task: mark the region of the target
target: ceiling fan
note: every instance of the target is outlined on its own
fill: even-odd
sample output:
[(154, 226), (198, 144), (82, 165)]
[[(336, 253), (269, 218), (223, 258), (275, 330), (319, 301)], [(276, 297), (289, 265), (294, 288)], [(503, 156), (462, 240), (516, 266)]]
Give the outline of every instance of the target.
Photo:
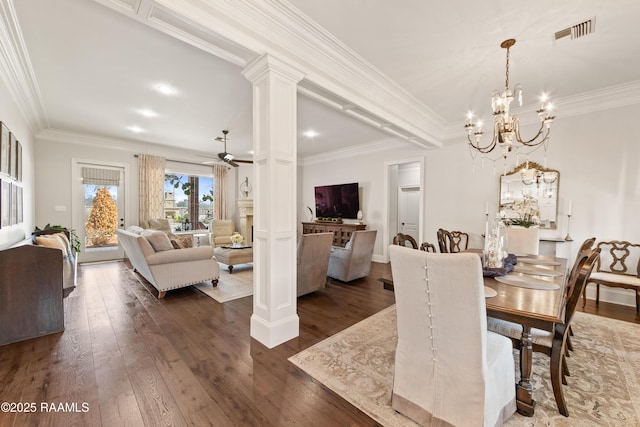
[(227, 136), (230, 130), (222, 130), (223, 135), (221, 138), (220, 136), (215, 138), (216, 141), (220, 141), (224, 142), (224, 152), (218, 153), (218, 157), (223, 161), (234, 167), (239, 167), (238, 163), (253, 163), (253, 160), (243, 160), (237, 159), (231, 154), (227, 152), (226, 144), (227, 142)]

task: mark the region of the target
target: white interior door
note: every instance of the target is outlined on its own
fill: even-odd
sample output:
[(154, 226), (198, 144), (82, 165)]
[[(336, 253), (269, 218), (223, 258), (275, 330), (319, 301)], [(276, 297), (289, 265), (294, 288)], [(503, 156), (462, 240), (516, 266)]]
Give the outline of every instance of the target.
[(420, 197), (420, 187), (410, 186), (412, 187), (400, 187), (398, 193), (398, 228), (399, 232), (413, 237), (419, 245), (420, 244), (418, 231), (419, 227)]
[(78, 257), (79, 262), (93, 262), (120, 259), (124, 257), (124, 252), (118, 243), (118, 239), (115, 230), (125, 226), (125, 167), (95, 162), (75, 161), (74, 174), (76, 175), (74, 192), (73, 224), (81, 243), (81, 252)]

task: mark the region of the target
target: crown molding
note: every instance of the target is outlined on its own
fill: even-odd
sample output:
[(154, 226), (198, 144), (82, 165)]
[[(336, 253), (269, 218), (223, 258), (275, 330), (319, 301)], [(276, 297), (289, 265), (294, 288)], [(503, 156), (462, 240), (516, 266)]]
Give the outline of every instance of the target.
[(328, 162), (344, 160), (345, 158), (349, 158), (367, 156), (373, 153), (395, 150), (396, 151), (400, 148), (412, 147), (412, 144), (397, 138), (390, 138), (340, 149), (334, 150), (316, 155), (307, 156), (299, 160), (298, 165), (305, 166)]
[(439, 147), (446, 122), (421, 102), (317, 24), (286, 2), (253, 0), (94, 0), (100, 3), (211, 53), (242, 66), (259, 56), (267, 54), (277, 58), (304, 73), (306, 78), (298, 85), (308, 91), (317, 91), (320, 100), (325, 99), (340, 100), (342, 106), (354, 104), (362, 115), (378, 118), (377, 124), (390, 123), (393, 129), (406, 138), (425, 146)]
[(0, 0), (0, 76), (7, 87), (18, 108), (33, 134), (49, 126), (48, 119), (40, 91), (22, 35), (12, 0)]
[(37, 142), (52, 142), (85, 146), (89, 147), (104, 148), (112, 149), (134, 154), (141, 153), (148, 153), (161, 156), (171, 160), (202, 164), (206, 161), (218, 161), (217, 157), (209, 153), (201, 152), (193, 150), (187, 150), (181, 147), (174, 147), (165, 145), (132, 140), (113, 138), (90, 134), (73, 132), (54, 128), (50, 128), (42, 131), (35, 135)]
[[(568, 97), (560, 98), (554, 101), (554, 110), (557, 122), (563, 118), (584, 115), (634, 105), (640, 104), (640, 80), (612, 86)], [(464, 129), (464, 124), (462, 121), (454, 124), (449, 124), (444, 135), (444, 140), (450, 142), (457, 139), (466, 142), (466, 133)], [(519, 115), (521, 119), (521, 124), (526, 125), (534, 124), (540, 122), (535, 113), (536, 106), (514, 110), (514, 113)]]

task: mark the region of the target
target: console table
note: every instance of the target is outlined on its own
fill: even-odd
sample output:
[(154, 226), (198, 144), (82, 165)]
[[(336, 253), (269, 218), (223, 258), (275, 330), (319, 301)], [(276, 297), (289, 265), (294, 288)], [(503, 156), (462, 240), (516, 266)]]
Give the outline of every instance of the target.
[(356, 224), (344, 223), (340, 224), (334, 223), (310, 222), (302, 222), (303, 228), (303, 234), (309, 234), (329, 232), (333, 232), (334, 234), (332, 245), (337, 246), (344, 247), (350, 239), (351, 235), (354, 231), (367, 229), (365, 224)]

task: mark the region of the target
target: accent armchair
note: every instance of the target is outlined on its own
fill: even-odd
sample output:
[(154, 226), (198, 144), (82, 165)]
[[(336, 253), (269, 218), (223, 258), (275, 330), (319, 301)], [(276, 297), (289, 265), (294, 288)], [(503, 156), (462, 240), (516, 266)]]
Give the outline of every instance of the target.
[(301, 237), (297, 247), (297, 297), (301, 296), (315, 291), (325, 287), (326, 283), (329, 260), (333, 238), (333, 232), (326, 233), (304, 234)]
[(362, 230), (353, 232), (349, 241), (344, 248), (332, 246), (329, 263), (328, 276), (335, 279), (345, 282), (349, 282), (359, 278), (365, 277), (369, 274), (377, 230)]
[(414, 250), (396, 245), (389, 247), (396, 302), (398, 340), (397, 344), (391, 405), (394, 409), (424, 426), (500, 426), (516, 411), (514, 362), (510, 340), (487, 330), (487, 324), (484, 287), (480, 257), (473, 253), (445, 254)]
[(227, 245), (231, 245), (231, 237), (235, 232), (235, 227), (233, 221), (229, 219), (217, 219), (219, 220), (213, 219), (209, 224), (209, 233), (210, 231), (209, 239), (211, 246), (216, 247)]

